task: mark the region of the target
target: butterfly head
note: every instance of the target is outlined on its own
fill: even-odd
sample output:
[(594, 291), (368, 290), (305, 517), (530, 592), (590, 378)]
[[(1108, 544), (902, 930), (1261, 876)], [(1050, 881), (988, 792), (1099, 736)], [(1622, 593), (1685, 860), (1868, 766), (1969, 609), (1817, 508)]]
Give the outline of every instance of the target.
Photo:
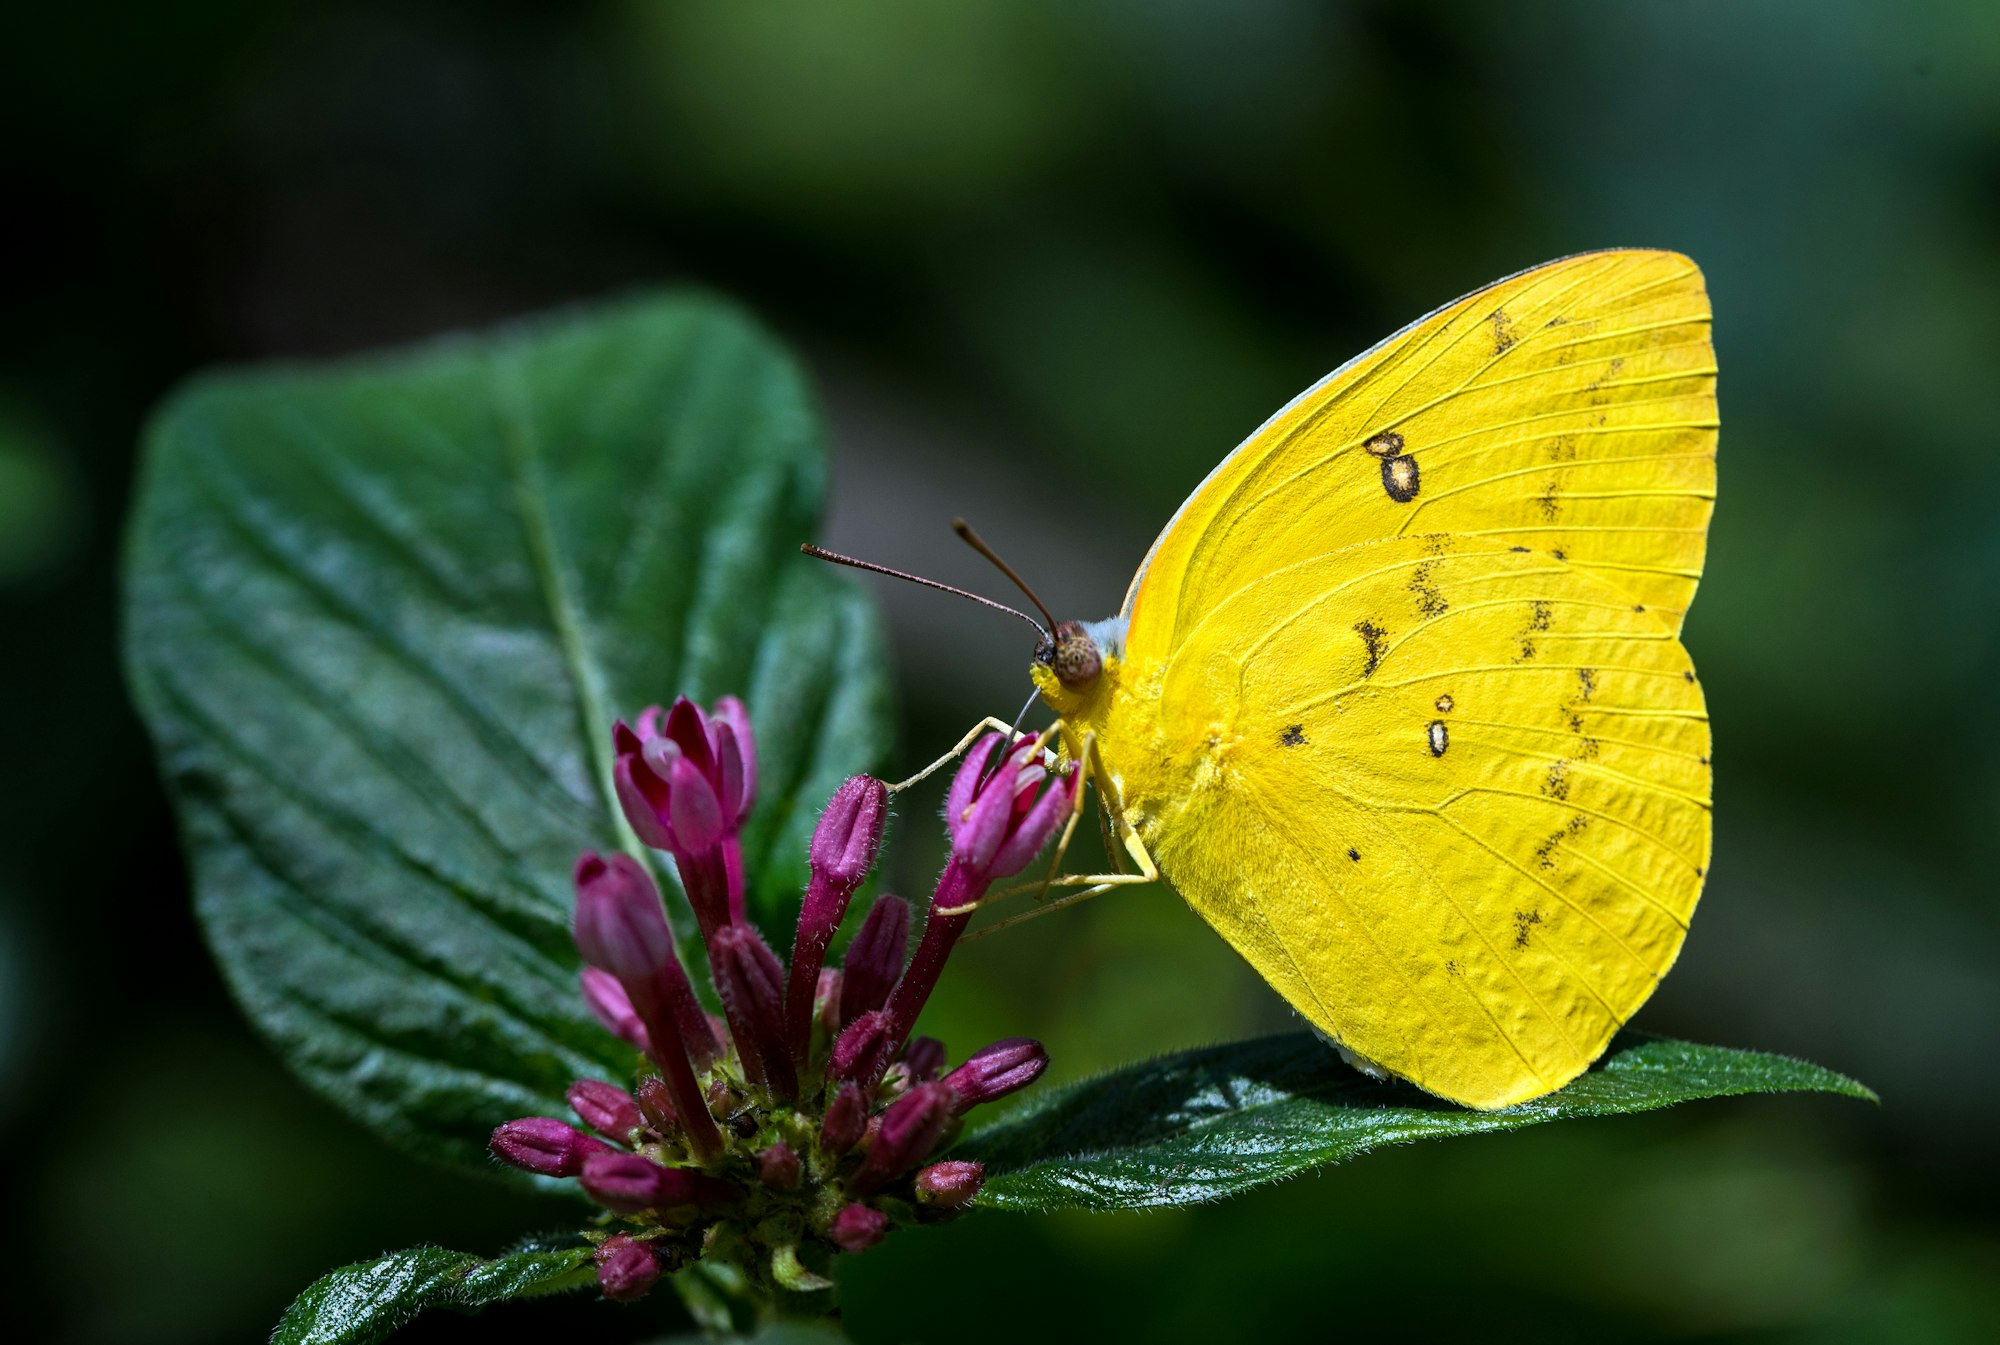
[(1123, 620), (1115, 618), (1098, 622), (1067, 621), (1056, 624), (1050, 634), (1038, 643), (1030, 673), (1045, 703), (1066, 721), (1086, 722), (1103, 713), (1118, 678), (1123, 639)]
[(1086, 689), (1100, 676), (1103, 666), (1103, 650), (1082, 622), (1068, 621), (1057, 624), (1052, 634), (1037, 645), (1035, 662), (1048, 668), (1063, 687), (1077, 692)]

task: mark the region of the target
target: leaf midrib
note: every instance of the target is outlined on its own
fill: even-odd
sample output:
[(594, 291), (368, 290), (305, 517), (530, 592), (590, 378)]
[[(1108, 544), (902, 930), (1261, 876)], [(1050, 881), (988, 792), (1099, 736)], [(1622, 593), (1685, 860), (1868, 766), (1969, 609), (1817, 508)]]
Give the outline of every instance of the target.
[(570, 587), (544, 494), (540, 489), (540, 463), (520, 394), (526, 379), (525, 361), (518, 349), (495, 354), (490, 371), (497, 430), (529, 557), (570, 680), (580, 727), (602, 804), (622, 848), (650, 872), (655, 859), (632, 830), (616, 800), (611, 752), (611, 726), (605, 710), (609, 682), (585, 635), (580, 611)]

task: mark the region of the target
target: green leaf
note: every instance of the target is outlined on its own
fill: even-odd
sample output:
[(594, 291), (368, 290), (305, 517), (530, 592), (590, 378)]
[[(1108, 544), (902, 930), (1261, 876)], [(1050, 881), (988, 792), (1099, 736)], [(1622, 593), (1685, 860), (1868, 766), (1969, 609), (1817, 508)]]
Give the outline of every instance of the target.
[(570, 868), (581, 849), (637, 848), (609, 792), (609, 724), (655, 701), (742, 694), (759, 733), (760, 801), (744, 837), (754, 916), (786, 943), (817, 809), (843, 777), (879, 758), (889, 733), (881, 634), (855, 588), (796, 552), (817, 524), (824, 478), (819, 431), (797, 368), (745, 317), (712, 299), (668, 295), (573, 312), (384, 356), (202, 376), (170, 399), (150, 428), (126, 563), (129, 672), (176, 802), (205, 931), (236, 997), (305, 1081), (404, 1148), (487, 1170), (486, 1137), (496, 1123), (529, 1113), (561, 1114), (563, 1088), (579, 1075), (629, 1076), (634, 1057), (592, 1022), (578, 1000), (568, 925)]
[(1169, 1056), (1041, 1095), (1003, 1121), (979, 1131), (951, 1155), (984, 1161), (990, 1174), (979, 1201), (989, 1207), (1020, 1210), (1153, 1208), (1215, 1200), (1382, 1147), (1421, 1139), (1504, 1131), (1561, 1119), (1641, 1112), (1699, 1098), (1813, 1090), (1876, 1100), (1865, 1086), (1824, 1068), (1775, 1055), (1688, 1043), (1627, 1032), (1591, 1071), (1554, 1094), (1503, 1111), (1478, 1113), (1429, 1096), (1408, 1085), (1375, 1083), (1342, 1063), (1332, 1049), (1308, 1033), (1277, 1036)]
[(558, 1248), (539, 1248), (488, 1260), (436, 1247), (419, 1247), (336, 1269), (313, 1283), (289, 1306), (272, 1335), (271, 1345), (367, 1345), (384, 1339), (427, 1307), (473, 1312), (499, 1302), (575, 1290), (595, 1282), (591, 1247), (580, 1242)]

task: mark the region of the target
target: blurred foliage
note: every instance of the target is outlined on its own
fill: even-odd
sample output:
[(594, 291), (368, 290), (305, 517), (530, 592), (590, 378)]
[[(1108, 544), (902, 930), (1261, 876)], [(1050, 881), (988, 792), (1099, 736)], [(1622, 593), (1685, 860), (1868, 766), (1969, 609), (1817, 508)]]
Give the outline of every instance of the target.
[[(2000, 729), (1987, 706), (2000, 666), (2000, 405), (1987, 390), (2000, 302), (2000, 9), (1946, 0), (1512, 5), (1104, 0), (278, 6), (199, 0), (174, 7), (38, 7), (15, 17), (0, 65), (13, 168), (8, 326), (0, 334), (10, 806), (4, 815), (0, 1115), (38, 1170), (6, 1186), (16, 1226), (38, 1228), (14, 1303), (33, 1339), (255, 1340), (325, 1267), (422, 1241), (495, 1253), (547, 1215), (533, 1202), (408, 1165), (310, 1099), (248, 1036), (197, 941), (163, 803), (117, 681), (111, 574), (140, 416), (186, 370), (219, 360), (346, 351), (643, 283), (692, 279), (744, 297), (815, 361), (836, 427), (835, 543), (991, 588), (942, 527), (965, 511), (1067, 612), (1109, 612), (1150, 534), (1217, 457), (1300, 386), (1434, 304), (1524, 264), (1607, 243), (1680, 247), (1708, 270), (1723, 377), (1722, 481), (1707, 578), (1686, 630), (1712, 698), (1719, 768), (1715, 876), (1680, 966), (1638, 1024), (1653, 1032), (1796, 1051), (1882, 1087), (1880, 1111), (1782, 1099), (1396, 1152), (1216, 1207), (1151, 1215), (992, 1216), (893, 1242), (852, 1263), (846, 1320), (858, 1339), (1013, 1339), (1029, 1329), (1181, 1339), (1341, 1329), (1544, 1338), (1980, 1339), (2000, 1302), (1995, 870), (2000, 861)], [(1286, 1026), (1284, 1013), (1171, 895), (1112, 898), (965, 949), (935, 1029), (958, 1045), (1017, 1030), (1046, 1036), (1063, 1078), (1150, 1053)], [(1023, 694), (1018, 633), (940, 598), (885, 593), (906, 693), (901, 753), (912, 761)], [(614, 1306), (564, 1302), (420, 1324), (411, 1341), (575, 1328), (635, 1339), (661, 1327)], [(899, 882), (920, 891), (936, 844), (924, 800), (900, 827)]]

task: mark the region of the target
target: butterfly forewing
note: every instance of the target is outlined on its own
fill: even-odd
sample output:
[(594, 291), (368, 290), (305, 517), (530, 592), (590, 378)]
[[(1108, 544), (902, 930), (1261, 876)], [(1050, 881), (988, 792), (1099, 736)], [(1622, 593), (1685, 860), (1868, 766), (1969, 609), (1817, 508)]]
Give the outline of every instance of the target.
[(1612, 251), (1569, 258), (1522, 273), (1450, 304), (1321, 381), (1260, 428), (1204, 482), (1162, 534), (1126, 597), (1134, 647), (1163, 653), (1235, 590), (1291, 563), (1360, 542), (1439, 531), (1484, 537), (1547, 552), (1609, 581), (1677, 629), (1700, 573), (1713, 498), (1716, 420), (1709, 306), (1699, 270), (1683, 256), (1665, 251)]

